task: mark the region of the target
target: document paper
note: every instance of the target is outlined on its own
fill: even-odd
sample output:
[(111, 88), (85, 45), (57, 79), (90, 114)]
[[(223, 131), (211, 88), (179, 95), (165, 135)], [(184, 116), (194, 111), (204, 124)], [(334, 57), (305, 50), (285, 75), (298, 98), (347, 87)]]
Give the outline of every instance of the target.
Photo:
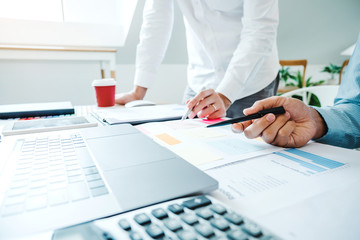
[(205, 171), (211, 176), (218, 180), (220, 183), (219, 189), (214, 194), (222, 200), (244, 213), (253, 216), (261, 216), (285, 207), (294, 205), (306, 199), (310, 198), (360, 179), (360, 152), (330, 146), (314, 142), (300, 149), (289, 149), (225, 166), (212, 169)]
[(137, 126), (138, 129), (155, 140), (155, 141), (171, 150), (189, 162), (203, 170), (246, 159), (253, 157), (271, 153), (282, 150), (283, 148), (273, 146), (257, 140), (248, 139), (242, 134), (236, 134), (231, 131), (230, 126), (226, 126), (213, 128), (205, 128), (209, 123), (201, 119), (188, 119), (183, 121), (156, 122), (143, 124)]

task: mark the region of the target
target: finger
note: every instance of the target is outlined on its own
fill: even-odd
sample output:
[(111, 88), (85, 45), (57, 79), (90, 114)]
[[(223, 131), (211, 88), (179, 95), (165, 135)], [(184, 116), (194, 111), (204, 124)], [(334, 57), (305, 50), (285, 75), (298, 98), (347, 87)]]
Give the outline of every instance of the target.
[(262, 133), (269, 125), (275, 121), (275, 119), (276, 119), (274, 114), (270, 113), (261, 118), (256, 121), (255, 121), (248, 127), (244, 130), (244, 133), (247, 138), (255, 138), (261, 135)]
[(215, 92), (213, 89), (207, 89), (202, 91), (198, 94), (192, 99), (188, 102), (188, 108), (193, 108), (202, 100)]
[(281, 115), (277, 116), (275, 121), (265, 129), (262, 133), (262, 137), (264, 141), (270, 144), (274, 141), (277, 136), (280, 129), (287, 123), (290, 118), (290, 115), (287, 111), (286, 113)]
[(209, 97), (200, 102), (198, 107), (205, 106), (197, 113), (199, 117), (199, 118), (203, 118), (208, 117), (211, 115), (220, 111), (223, 113), (225, 110), (224, 106), (219, 102), (215, 101), (215, 99)]
[(242, 133), (246, 128), (252, 124), (252, 123), (251, 119), (250, 121), (241, 122), (239, 123), (235, 123), (231, 125), (231, 128), (234, 133)]
[[(221, 106), (221, 103), (217, 101), (217, 96), (215, 92), (213, 92), (215, 93), (206, 97), (200, 101), (198, 103), (193, 109), (189, 117), (190, 118), (192, 118), (196, 116), (197, 115), (201, 118), (207, 117), (209, 115), (214, 112), (218, 110), (218, 109), (216, 106)], [(215, 106), (213, 107), (214, 106), (210, 106), (214, 104)]]
[[(203, 100), (202, 100), (194, 107), (189, 116), (190, 119), (194, 118), (197, 114), (200, 118), (206, 117), (206, 116), (211, 113), (211, 110), (215, 110), (213, 108), (207, 109), (208, 108), (208, 104)], [(204, 115), (203, 111), (204, 112), (208, 112), (208, 114), (206, 115)], [(204, 116), (202, 116), (203, 114)]]
[(277, 135), (275, 139), (271, 144), (279, 146), (286, 147), (290, 142), (290, 136), (293, 132), (296, 126), (295, 122), (293, 121), (287, 121), (285, 125), (279, 130)]
[[(225, 107), (221, 102), (217, 101), (213, 103), (208, 105), (199, 112), (198, 115), (201, 118), (208, 117), (206, 118), (213, 119), (223, 117), (227, 114), (226, 113)], [(214, 102), (210, 100), (209, 102)]]
[(271, 108), (281, 106), (283, 105), (286, 99), (287, 98), (277, 96), (273, 96), (262, 100), (256, 101), (250, 108), (244, 109), (243, 113), (246, 115), (257, 113), (257, 112), (262, 110)]
[[(207, 116), (208, 119), (215, 119), (220, 118), (226, 116), (226, 113), (225, 108), (221, 108)], [(211, 106), (210, 107), (211, 109)]]
[(117, 94), (115, 97), (115, 103), (120, 105), (124, 105), (128, 102), (132, 101), (131, 95), (127, 93), (120, 93), (122, 94)]

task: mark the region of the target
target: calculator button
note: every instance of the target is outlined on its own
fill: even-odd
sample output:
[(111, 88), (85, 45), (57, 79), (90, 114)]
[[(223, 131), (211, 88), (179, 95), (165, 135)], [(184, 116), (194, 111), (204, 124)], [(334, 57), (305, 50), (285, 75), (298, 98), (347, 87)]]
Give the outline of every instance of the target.
[(211, 204), (211, 201), (207, 198), (204, 196), (199, 196), (201, 197), (197, 197), (190, 200), (186, 201), (183, 202), (183, 206), (192, 210), (209, 205)]
[(153, 224), (149, 226), (146, 229), (146, 231), (149, 235), (150, 236), (155, 239), (157, 239), (161, 238), (165, 236), (164, 232), (160, 227), (159, 225)]
[(168, 215), (165, 211), (165, 210), (161, 208), (157, 208), (157, 209), (152, 210), (152, 215), (157, 218), (161, 220), (168, 217)]
[(237, 213), (231, 212), (233, 213), (228, 213), (224, 215), (225, 219), (232, 223), (236, 225), (241, 225), (239, 224), (243, 223), (243, 218), (239, 215)]
[(142, 236), (137, 232), (132, 232), (130, 235), (130, 239), (133, 240), (143, 240)]
[(182, 227), (180, 223), (175, 219), (169, 219), (165, 221), (164, 220), (164, 225), (170, 230), (174, 232), (178, 231), (178, 230), (182, 229)]
[(109, 233), (107, 232), (103, 232), (102, 235), (103, 239), (110, 240), (115, 240), (113, 236)]
[(244, 231), (252, 236), (256, 237), (260, 237), (262, 234), (260, 227), (257, 224), (249, 222), (245, 222), (245, 223), (242, 228), (243, 230)]
[(199, 224), (195, 226), (195, 230), (204, 237), (207, 238), (209, 238), (215, 235), (214, 230), (207, 224)]
[(230, 227), (229, 223), (226, 220), (222, 218), (215, 218), (210, 221), (211, 225), (218, 229), (222, 231), (225, 231), (229, 229)]
[(174, 213), (175, 214), (179, 214), (184, 212), (184, 207), (178, 204), (172, 204), (168, 206), (168, 210)]
[(196, 213), (196, 215), (206, 220), (208, 220), (212, 218), (213, 216), (213, 212), (210, 210), (206, 208), (202, 209), (199, 209)]
[(220, 215), (222, 215), (226, 213), (227, 212), (226, 208), (219, 204), (215, 204), (211, 205), (210, 209), (214, 212)]
[(199, 222), (197, 218), (194, 214), (187, 213), (183, 215), (182, 214), (181, 218), (184, 222), (190, 225), (193, 225)]
[(137, 222), (139, 225), (143, 226), (151, 223), (151, 219), (144, 213), (139, 214), (135, 215), (134, 219), (136, 223)]
[(196, 240), (198, 239), (196, 233), (192, 232), (194, 231), (187, 230), (183, 230), (185, 231), (181, 231), (176, 235), (180, 238), (178, 239), (185, 240)]
[(122, 229), (126, 231), (130, 231), (131, 230), (131, 226), (129, 222), (125, 219), (120, 219), (118, 222), (118, 224)]
[(231, 240), (246, 240), (248, 239), (247, 235), (240, 230), (234, 230), (230, 231), (227, 235), (227, 237)]

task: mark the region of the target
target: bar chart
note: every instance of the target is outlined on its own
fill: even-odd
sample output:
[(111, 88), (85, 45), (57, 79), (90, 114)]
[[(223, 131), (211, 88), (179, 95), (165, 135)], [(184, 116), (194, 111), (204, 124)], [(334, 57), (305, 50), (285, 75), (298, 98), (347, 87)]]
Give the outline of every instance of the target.
[[(309, 174), (314, 174), (323, 172), (341, 167), (346, 164), (341, 162), (336, 161), (314, 154), (297, 149), (288, 149), (280, 152), (273, 153), (283, 158), (274, 161), (281, 162), (282, 165), (285, 165), (291, 168), (295, 165), (299, 165), (296, 170)], [(288, 161), (284, 161), (284, 157)]]

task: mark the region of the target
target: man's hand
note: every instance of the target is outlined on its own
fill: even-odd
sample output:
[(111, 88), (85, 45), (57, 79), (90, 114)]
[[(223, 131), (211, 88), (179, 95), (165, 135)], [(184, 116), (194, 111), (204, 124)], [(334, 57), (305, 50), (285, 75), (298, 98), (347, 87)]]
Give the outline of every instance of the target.
[(116, 95), (115, 98), (115, 103), (120, 105), (124, 105), (129, 102), (137, 100), (142, 100), (146, 94), (147, 88), (145, 88), (140, 86), (136, 86), (131, 92), (125, 93), (121, 93)]
[(286, 147), (299, 147), (305, 145), (309, 140), (322, 137), (326, 132), (326, 124), (318, 112), (314, 109), (306, 105), (299, 100), (293, 98), (279, 97), (272, 97), (255, 102), (252, 107), (244, 110), (244, 114), (247, 115), (255, 113), (261, 110), (282, 106), (286, 109), (286, 113), (278, 116), (272, 114), (268, 114), (260, 119), (239, 123), (233, 124), (232, 128), (234, 132), (243, 132), (249, 138), (256, 138), (260, 136), (266, 142), (275, 145)]
[(190, 119), (194, 118), (197, 114), (199, 118), (215, 119), (218, 118), (226, 116), (226, 110), (230, 107), (231, 103), (229, 99), (220, 93), (215, 92), (213, 89), (208, 89), (202, 91), (192, 99), (186, 103), (189, 109), (193, 109), (189, 116)]

